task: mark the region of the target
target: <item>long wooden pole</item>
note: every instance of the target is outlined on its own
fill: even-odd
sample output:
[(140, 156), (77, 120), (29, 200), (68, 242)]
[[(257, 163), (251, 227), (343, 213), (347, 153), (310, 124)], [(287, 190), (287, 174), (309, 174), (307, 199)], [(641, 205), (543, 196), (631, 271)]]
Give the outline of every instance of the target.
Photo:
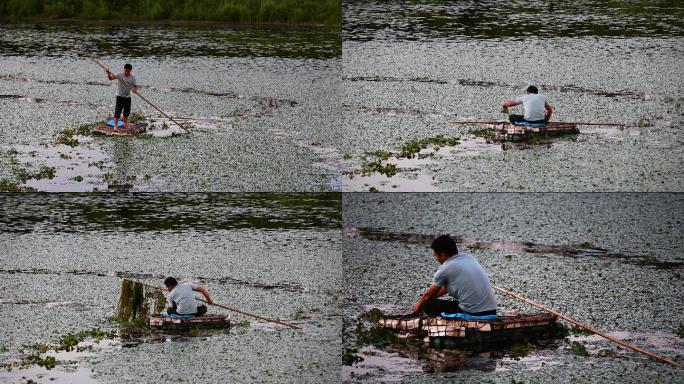
[[(179, 123), (156, 106), (139, 93), (133, 92), (138, 96), (147, 103), (154, 108), (164, 116), (177, 125), (182, 129), (188, 133), (191, 133), (188, 129)], [(105, 66), (96, 59), (86, 53), (82, 53), (89, 58), (102, 68), (107, 72), (113, 74), (109, 68)], [(128, 82), (116, 76), (119, 81), (124, 85), (130, 88), (132, 86)]]
[[(220, 304), (214, 303), (210, 304), (205, 300), (196, 298), (196, 300), (225, 309), (242, 314), (243, 315), (274, 323), (296, 329), (300, 329), (300, 327), (296, 325), (283, 322), (278, 320), (265, 317), (248, 312), (232, 307)], [(160, 286), (152, 285), (137, 281), (134, 281), (150, 288), (157, 289), (162, 291), (166, 291), (166, 289)]]
[(641, 353), (649, 357), (666, 363), (679, 368), (683, 367), (680, 364), (663, 356), (654, 353), (629, 343), (606, 334), (578, 321), (545, 306), (541, 304), (537, 303), (518, 294), (513, 292), (493, 285), (493, 288), (499, 291), (507, 294), (518, 299), (561, 318), (579, 327), (589, 331), (617, 344)]
[[(507, 124), (511, 123), (507, 121), (501, 121), (483, 120), (475, 121), (460, 120), (456, 121), (449, 121), (450, 124)], [(625, 126), (625, 124), (615, 123), (591, 122), (557, 122), (564, 124), (584, 125), (597, 126)]]

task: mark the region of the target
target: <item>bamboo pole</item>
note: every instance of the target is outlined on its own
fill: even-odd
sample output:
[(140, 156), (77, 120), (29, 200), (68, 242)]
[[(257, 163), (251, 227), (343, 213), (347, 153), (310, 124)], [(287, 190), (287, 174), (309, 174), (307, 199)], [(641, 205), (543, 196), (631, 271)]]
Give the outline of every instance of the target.
[(493, 288), (499, 291), (507, 294), (518, 299), (561, 318), (579, 327), (589, 331), (617, 344), (641, 353), (649, 357), (666, 363), (675, 367), (682, 368), (682, 365), (672, 360), (634, 345), (606, 334), (565, 315), (551, 309), (541, 304), (535, 302), (511, 291), (492, 285)]
[[(177, 125), (182, 129), (188, 133), (191, 132), (185, 127), (172, 118), (151, 102), (148, 100), (138, 92), (133, 92), (138, 96), (147, 103), (154, 108), (164, 116)], [(83, 54), (89, 58), (102, 68), (108, 73), (112, 73), (113, 74), (109, 68), (105, 66), (96, 59), (89, 55), (83, 52)], [(131, 88), (131, 85), (126, 81), (116, 76), (119, 81), (124, 85)]]
[[(205, 300), (196, 298), (196, 300), (225, 309), (242, 314), (243, 315), (274, 323), (296, 329), (300, 329), (300, 327), (296, 325), (283, 322), (282, 321), (265, 317), (248, 312), (241, 310), (237, 308), (215, 303), (210, 304)], [(155, 289), (165, 291), (167, 290), (163, 287), (147, 284), (142, 282), (136, 281), (144, 286)]]
[[(456, 120), (454, 121), (449, 121), (450, 124), (464, 124), (462, 125), (471, 124), (512, 124), (508, 121), (479, 120), (467, 121), (469, 120)], [(565, 124), (583, 125), (596, 126), (617, 126), (624, 127), (626, 124), (615, 123), (593, 122), (561, 122), (559, 121), (554, 123)]]

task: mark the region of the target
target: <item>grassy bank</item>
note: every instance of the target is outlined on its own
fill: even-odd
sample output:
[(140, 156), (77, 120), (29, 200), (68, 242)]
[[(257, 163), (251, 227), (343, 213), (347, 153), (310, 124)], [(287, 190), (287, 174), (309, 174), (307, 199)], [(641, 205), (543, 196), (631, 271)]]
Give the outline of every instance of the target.
[(255, 24), (264, 23), (308, 24), (341, 25), (341, 0), (0, 0), (0, 15), (12, 18), (49, 18), (58, 19), (73, 18), (93, 20), (104, 20), (149, 21), (172, 20), (218, 21)]

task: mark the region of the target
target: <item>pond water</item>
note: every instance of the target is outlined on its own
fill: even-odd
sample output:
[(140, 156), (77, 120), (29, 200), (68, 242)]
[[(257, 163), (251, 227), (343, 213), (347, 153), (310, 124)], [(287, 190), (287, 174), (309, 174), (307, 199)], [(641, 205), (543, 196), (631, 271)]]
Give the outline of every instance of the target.
[[(378, 382), (389, 380), (408, 382), (641, 382), (645, 381), (676, 382), (681, 378), (679, 370), (619, 347), (599, 337), (571, 334), (568, 338), (536, 345), (521, 358), (505, 348), (454, 355), (445, 350), (416, 351), (414, 347), (388, 346), (379, 348), (359, 341), (359, 328), (369, 330), (373, 324), (367, 321), (358, 322), (358, 316), (375, 307), (389, 314), (406, 313), (424, 291), (438, 266), (428, 245), (436, 234), (450, 233), (455, 237), (460, 251), (474, 255), (486, 270), (493, 284), (522, 295), (614, 336), (681, 362), (684, 351), (684, 339), (677, 335), (684, 323), (684, 279), (684, 242), (681, 218), (684, 208), (684, 198), (677, 194), (509, 194), (422, 193), (370, 194), (344, 194), (343, 200), (344, 224), (344, 346), (346, 359), (361, 358), (343, 368), (343, 377), (348, 382)], [(538, 312), (535, 308), (498, 292), (499, 311)], [(590, 355), (585, 357), (571, 353), (573, 342), (581, 342)]]
[[(350, 1), (344, 3), (343, 50), (343, 129), (350, 169), (362, 167), (364, 153), (382, 150), (397, 152), (406, 142), (442, 135), (461, 138), (461, 145), (442, 149), (432, 163), (415, 167), (390, 160), (401, 169), (390, 180), (372, 175), (365, 178), (345, 178), (344, 190), (497, 191), (682, 191), (684, 102), (683, 7), (677, 3), (583, 1), (562, 4), (505, 2)], [(503, 101), (521, 95), (528, 84), (536, 84), (554, 107), (554, 121), (605, 122), (625, 124), (624, 129), (579, 125), (580, 135), (533, 145), (510, 147), (492, 144), (488, 150), (469, 144), (476, 140), (472, 130), (482, 127), (448, 124), (452, 120), (506, 120), (500, 109)], [(417, 178), (426, 186), (414, 188)]]
[[(66, 23), (0, 23), (0, 141), (0, 179), (45, 191), (103, 189), (102, 185), (131, 185), (129, 189), (135, 191), (325, 191), (339, 189), (340, 159), (338, 142), (341, 41), (338, 31), (326, 29), (245, 28), (211, 25), (142, 24), (124, 25), (70, 22)], [(107, 80), (104, 71), (85, 55), (95, 57), (117, 72), (129, 61), (145, 97), (168, 114), (194, 126), (192, 134), (175, 136), (97, 137), (91, 142), (75, 146), (73, 150), (96, 150), (105, 160), (94, 165), (86, 159), (65, 166), (60, 154), (69, 155), (64, 148), (53, 148), (61, 131), (101, 121), (114, 112), (115, 86)], [(41, 166), (54, 167), (59, 182), (25, 183), (22, 170), (30, 175)], [(132, 111), (159, 120), (159, 112), (134, 95)], [(32, 161), (21, 161), (25, 145), (38, 155)]]
[[(98, 342), (85, 340), (76, 351), (48, 351), (40, 356), (54, 356), (58, 362), (50, 371), (37, 365), (0, 371), (0, 381), (15, 382), (24, 377), (47, 383), (52, 376), (61, 382), (97, 382), (164, 383), (171, 377), (187, 382), (259, 381), (264, 382), (339, 382), (341, 321), (339, 304), (341, 259), (340, 194), (323, 194), (162, 194), (127, 195), (39, 194), (0, 196), (0, 241), (3, 245), (0, 309), (0, 364), (14, 364), (34, 352), (33, 344), (56, 344), (63, 336), (97, 328), (117, 331), (116, 337)], [(227, 331), (208, 331), (195, 336), (129, 334), (107, 318), (115, 314), (123, 277), (161, 286), (166, 275), (201, 283), (210, 293), (215, 302), (298, 325), (302, 329), (289, 329), (210, 306), (209, 312), (230, 315), (235, 325)]]

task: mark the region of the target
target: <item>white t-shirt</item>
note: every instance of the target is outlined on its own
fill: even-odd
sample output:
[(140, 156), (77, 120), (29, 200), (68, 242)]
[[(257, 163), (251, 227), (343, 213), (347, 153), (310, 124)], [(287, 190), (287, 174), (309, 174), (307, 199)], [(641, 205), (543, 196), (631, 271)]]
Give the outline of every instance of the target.
[(434, 275), (434, 284), (440, 287), (446, 287), (449, 294), (457, 300), (460, 308), (465, 311), (471, 313), (483, 312), (497, 309), (497, 302), (488, 277), (486, 273), (479, 263), (472, 255), (461, 253), (451, 257), (443, 263)]
[(197, 305), (193, 293), (197, 287), (194, 283), (184, 282), (177, 285), (169, 294), (168, 299), (170, 305), (176, 304), (176, 310), (178, 314), (193, 314), (197, 313)]
[(539, 121), (545, 119), (545, 113), (546, 97), (540, 94), (527, 94), (517, 98), (516, 101), (522, 103), (524, 108), (524, 116), (525, 120), (530, 121)]

